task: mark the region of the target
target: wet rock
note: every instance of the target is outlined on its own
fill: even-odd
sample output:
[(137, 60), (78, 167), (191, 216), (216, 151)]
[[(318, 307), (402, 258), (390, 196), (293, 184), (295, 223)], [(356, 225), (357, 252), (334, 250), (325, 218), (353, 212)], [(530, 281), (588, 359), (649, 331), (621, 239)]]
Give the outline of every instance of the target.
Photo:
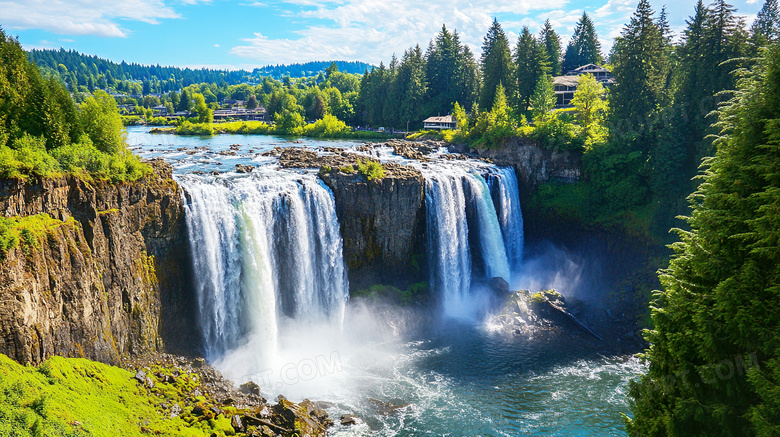
[(243, 393), (249, 394), (253, 394), (259, 396), (261, 395), (261, 391), (259, 386), (254, 382), (250, 381), (246, 383), (239, 386), (239, 391)]
[(369, 402), (374, 405), (374, 406), (381, 415), (387, 415), (395, 413), (396, 411), (407, 407), (408, 404), (397, 405), (392, 402), (385, 402), (372, 398), (368, 398)]
[(144, 384), (145, 383), (146, 375), (144, 371), (142, 370), (138, 370), (135, 375), (134, 378), (139, 382), (142, 384)]
[(236, 164), (235, 171), (238, 173), (251, 173), (254, 169), (255, 167), (251, 165), (248, 165)]
[(341, 416), (340, 421), (341, 425), (344, 426), (350, 426), (359, 424), (362, 420), (358, 417), (353, 415), (346, 414)]
[(506, 295), (509, 291), (509, 285), (505, 279), (501, 277), (492, 277), (488, 282), (489, 287), (498, 294), (502, 295)]
[(231, 419), (231, 425), (236, 432), (245, 432), (246, 430), (240, 416), (237, 415), (233, 415)]
[(192, 367), (195, 368), (202, 368), (205, 364), (205, 359), (203, 358), (197, 358), (192, 361)]

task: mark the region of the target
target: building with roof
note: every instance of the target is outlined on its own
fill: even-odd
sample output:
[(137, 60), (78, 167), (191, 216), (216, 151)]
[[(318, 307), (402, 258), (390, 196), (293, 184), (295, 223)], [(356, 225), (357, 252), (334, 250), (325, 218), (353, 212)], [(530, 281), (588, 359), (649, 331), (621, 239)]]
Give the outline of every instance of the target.
[(438, 130), (447, 129), (455, 129), (457, 126), (457, 122), (452, 115), (443, 116), (429, 117), (423, 121), (423, 125), (424, 129), (434, 129)]
[(565, 75), (554, 77), (553, 81), (556, 97), (556, 108), (564, 108), (569, 107), (576, 91), (580, 77), (585, 74), (591, 74), (606, 88), (615, 83), (614, 76), (606, 69), (600, 66), (593, 64), (588, 64), (569, 71)]

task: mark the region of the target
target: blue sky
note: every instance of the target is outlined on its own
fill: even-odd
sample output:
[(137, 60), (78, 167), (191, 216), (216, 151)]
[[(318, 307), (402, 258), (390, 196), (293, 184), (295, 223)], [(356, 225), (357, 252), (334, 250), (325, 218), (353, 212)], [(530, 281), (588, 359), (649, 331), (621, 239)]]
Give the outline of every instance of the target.
[[(282, 64), (315, 60), (356, 60), (377, 64), (417, 43), (424, 48), (444, 24), (459, 31), (462, 41), (470, 45), (478, 57), (481, 50), (482, 40), (494, 16), (498, 18), (514, 45), (523, 26), (527, 25), (536, 33), (548, 17), (566, 43), (581, 12), (587, 11), (595, 22), (603, 46), (606, 52), (635, 8), (638, 0), (496, 0), (492, 1), (464, 0), (295, 0), (277, 1), (255, 0), (123, 0), (0, 0), (0, 24), (8, 34), (17, 35), (25, 48), (60, 48), (73, 49), (112, 60), (166, 65), (225, 68), (252, 68), (270, 64)], [(657, 12), (666, 3), (672, 28), (679, 33), (694, 8), (695, 0), (650, 0)], [(749, 24), (762, 5), (764, 0), (731, 0)]]

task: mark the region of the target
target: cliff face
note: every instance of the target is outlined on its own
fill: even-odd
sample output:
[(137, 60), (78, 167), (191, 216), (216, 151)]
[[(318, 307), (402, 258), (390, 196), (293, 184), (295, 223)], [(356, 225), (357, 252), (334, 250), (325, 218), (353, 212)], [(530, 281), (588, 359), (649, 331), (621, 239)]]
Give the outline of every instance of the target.
[[(424, 250), (424, 182), (422, 174), (412, 167), (389, 163), (383, 165), (385, 177), (371, 181), (356, 171), (359, 162), (374, 159), (338, 148), (326, 148), (327, 155), (319, 155), (315, 151), (299, 148), (280, 148), (269, 153), (279, 156), (280, 164), (287, 168), (321, 168), (319, 176), (334, 194), (335, 207), (340, 224), (344, 257), (347, 265), (351, 291), (360, 290), (376, 284), (396, 285), (404, 289), (408, 284), (424, 279), (425, 257), (420, 255)], [(349, 169), (346, 173), (338, 169)]]
[[(542, 183), (550, 181), (573, 182), (580, 180), (582, 176), (581, 163), (581, 153), (567, 150), (558, 151), (541, 148), (531, 141), (520, 138), (513, 138), (505, 147), (498, 149), (475, 149), (471, 151), (483, 158), (487, 158), (500, 165), (511, 165), (515, 168), (522, 196), (526, 198)], [(454, 151), (464, 152), (463, 148), (453, 147)]]
[(423, 250), (421, 245), (425, 219), (423, 207), (424, 180), (421, 173), (408, 167), (386, 164), (388, 176), (379, 180), (367, 181), (363, 176), (355, 174), (331, 173), (322, 175), (322, 179), (332, 190), (341, 227), (344, 255), (349, 272), (350, 286), (353, 290), (365, 288), (378, 283), (398, 285), (402, 287), (421, 276), (421, 265), (423, 257), (414, 254)]
[(124, 184), (97, 183), (92, 185), (71, 177), (28, 183), (11, 180), (0, 181), (0, 214), (7, 216), (26, 216), (45, 213), (63, 222), (48, 229), (45, 237), (33, 247), (20, 246), (10, 250), (5, 256), (0, 274), (0, 351), (22, 362), (39, 363), (51, 355), (88, 358), (109, 363), (117, 363), (121, 355), (169, 349), (184, 350), (194, 338), (186, 320), (192, 320), (186, 296), (190, 274), (183, 208), (177, 186), (171, 178), (171, 167), (161, 162), (154, 162), (154, 173), (137, 182)]

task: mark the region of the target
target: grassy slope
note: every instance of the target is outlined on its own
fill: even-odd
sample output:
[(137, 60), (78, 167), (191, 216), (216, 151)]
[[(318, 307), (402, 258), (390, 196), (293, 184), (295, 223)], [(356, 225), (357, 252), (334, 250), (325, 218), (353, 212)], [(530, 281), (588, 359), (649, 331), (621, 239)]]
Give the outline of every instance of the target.
[[(177, 384), (156, 383), (155, 388), (148, 390), (137, 382), (129, 371), (84, 359), (52, 357), (38, 368), (21, 365), (0, 353), (0, 436), (131, 436), (149, 435), (188, 436), (233, 435), (233, 430), (228, 419), (220, 415), (215, 419), (197, 418), (188, 413), (193, 409), (182, 405), (183, 394), (198, 386), (197, 379), (190, 375), (179, 376)], [(178, 417), (171, 418), (158, 407), (163, 402), (180, 402), (184, 412)]]

